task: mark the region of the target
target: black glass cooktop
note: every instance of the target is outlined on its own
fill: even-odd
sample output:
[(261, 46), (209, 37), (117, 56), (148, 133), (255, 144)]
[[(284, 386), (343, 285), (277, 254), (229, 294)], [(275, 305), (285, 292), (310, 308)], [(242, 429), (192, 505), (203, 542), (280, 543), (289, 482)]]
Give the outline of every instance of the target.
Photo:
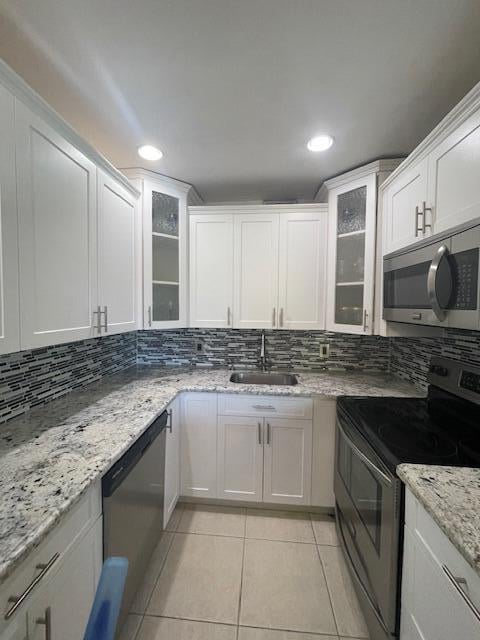
[(442, 390), (430, 387), (428, 399), (408, 398), (367, 398), (352, 397), (339, 399), (338, 404), (339, 410), (362, 435), (386, 465), (393, 471), (399, 463), (421, 463), (448, 466), (466, 466), (480, 468), (480, 407)]

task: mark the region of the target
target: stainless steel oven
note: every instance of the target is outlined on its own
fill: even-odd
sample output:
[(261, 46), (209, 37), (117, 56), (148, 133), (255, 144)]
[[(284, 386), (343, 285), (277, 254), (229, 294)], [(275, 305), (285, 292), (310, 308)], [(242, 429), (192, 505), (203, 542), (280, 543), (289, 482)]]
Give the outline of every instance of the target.
[(435, 235), (410, 247), (385, 256), (383, 262), (383, 318), (388, 321), (470, 329), (480, 329), (479, 298), (479, 279), (480, 219), (447, 232)]
[(341, 545), (371, 635), (371, 640), (384, 640), (396, 636), (399, 626), (397, 601), (399, 578), (399, 541), (402, 513), (401, 482), (381, 461), (367, 442), (355, 428), (346, 414), (338, 407), (337, 419), (335, 475), (334, 480), (336, 503), (337, 526)]

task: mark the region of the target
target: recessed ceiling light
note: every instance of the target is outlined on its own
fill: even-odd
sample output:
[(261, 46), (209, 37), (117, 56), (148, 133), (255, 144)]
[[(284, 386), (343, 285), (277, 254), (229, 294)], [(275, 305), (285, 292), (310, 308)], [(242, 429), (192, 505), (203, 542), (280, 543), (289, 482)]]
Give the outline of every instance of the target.
[(138, 152), (139, 156), (147, 160), (151, 161), (155, 161), (161, 159), (163, 155), (162, 151), (155, 147), (150, 145), (143, 145), (138, 148)]
[(315, 152), (325, 151), (331, 147), (333, 143), (333, 139), (330, 135), (326, 134), (322, 134), (314, 137), (309, 140), (307, 144), (307, 147), (310, 151)]

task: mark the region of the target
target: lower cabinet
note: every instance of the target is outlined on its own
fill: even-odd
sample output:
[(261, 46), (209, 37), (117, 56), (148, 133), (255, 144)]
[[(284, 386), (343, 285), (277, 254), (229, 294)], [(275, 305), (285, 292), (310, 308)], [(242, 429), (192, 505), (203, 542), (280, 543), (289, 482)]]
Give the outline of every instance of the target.
[(406, 500), (406, 516), (404, 546), (401, 622), (401, 640), (450, 640), (457, 638), (464, 640), (474, 640), (480, 638), (480, 578), (454, 547), (445, 535), (408, 490)]
[(166, 408), (169, 414), (166, 438), (165, 473), (164, 502), (164, 516), (163, 523), (165, 529), (175, 508), (180, 494), (180, 435), (181, 419), (179, 407), (180, 407), (180, 401), (178, 397)]
[(182, 395), (182, 436), (180, 452), (181, 465), (181, 495), (193, 497), (197, 496), (213, 498), (217, 497), (217, 396), (213, 393), (191, 392)]

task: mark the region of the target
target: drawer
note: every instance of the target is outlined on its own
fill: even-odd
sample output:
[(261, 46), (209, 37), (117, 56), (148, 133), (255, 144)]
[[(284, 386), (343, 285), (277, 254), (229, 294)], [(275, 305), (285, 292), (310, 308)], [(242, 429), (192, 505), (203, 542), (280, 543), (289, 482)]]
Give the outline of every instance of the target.
[[(0, 588), (0, 635), (5, 630), (10, 627), (11, 621), (24, 616), (27, 604), (35, 593), (56, 574), (65, 555), (74, 542), (82, 536), (101, 514), (101, 497), (100, 484), (96, 483), (82, 498), (79, 503), (69, 510), (58, 525), (52, 530), (38, 547), (32, 551), (29, 555)], [(10, 597), (18, 597), (25, 593), (29, 587), (41, 575), (43, 570), (43, 575), (26, 598), (11, 617), (4, 619), (13, 603), (8, 601)]]
[(218, 411), (219, 415), (232, 416), (272, 416), (289, 418), (312, 419), (313, 415), (313, 400), (309, 398), (250, 395), (218, 394)]

